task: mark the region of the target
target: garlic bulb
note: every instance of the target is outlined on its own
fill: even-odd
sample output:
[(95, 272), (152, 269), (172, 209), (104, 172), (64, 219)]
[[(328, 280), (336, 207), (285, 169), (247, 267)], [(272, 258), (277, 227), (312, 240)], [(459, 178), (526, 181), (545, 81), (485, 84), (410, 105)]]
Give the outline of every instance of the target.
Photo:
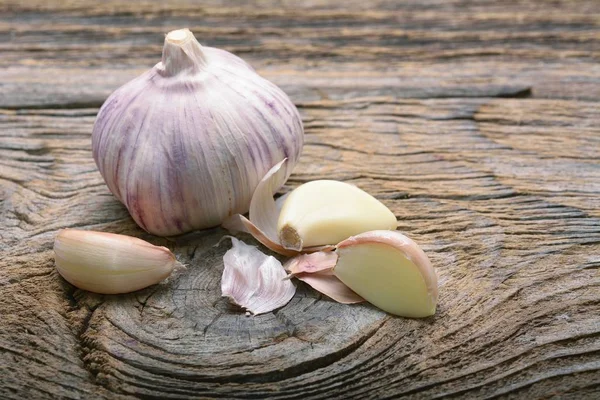
[(155, 246), (140, 239), (123, 235), (101, 232), (88, 231), (73, 229), (66, 229), (59, 232), (55, 240), (54, 247), (56, 268), (63, 278), (78, 288), (98, 293), (107, 294), (129, 293), (157, 283), (168, 277), (179, 264), (170, 250), (164, 247)]
[(252, 196), (259, 182), (271, 167), (287, 157), (288, 162), (282, 171), (281, 184), (288, 178), (300, 155), (303, 144), (303, 128), (297, 109), (280, 89), (260, 76), (241, 59), (223, 50), (201, 46), (188, 29), (170, 32), (166, 37), (161, 61), (150, 70), (118, 89), (109, 97), (100, 110), (92, 134), (92, 148), (95, 161), (110, 190), (127, 208), (137, 224), (147, 231), (159, 235), (172, 235), (219, 225), (230, 215), (248, 212)]

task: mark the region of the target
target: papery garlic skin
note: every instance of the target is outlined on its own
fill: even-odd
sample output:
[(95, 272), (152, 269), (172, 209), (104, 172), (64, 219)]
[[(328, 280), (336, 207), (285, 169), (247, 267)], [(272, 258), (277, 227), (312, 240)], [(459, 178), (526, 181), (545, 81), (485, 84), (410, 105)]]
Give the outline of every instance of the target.
[(373, 231), (352, 237), (339, 243), (336, 251), (339, 257), (332, 273), (356, 293), (372, 304), (389, 313), (400, 316), (416, 318), (426, 317), (435, 314), (438, 297), (437, 275), (427, 256), (414, 241), (396, 231)]
[(342, 304), (354, 304), (363, 302), (366, 300), (351, 289), (335, 276), (333, 275), (317, 273), (300, 273), (294, 276), (294, 277), (304, 282), (319, 292)]
[(332, 251), (321, 251), (317, 252), (299, 255), (287, 261), (284, 266), (285, 270), (290, 273), (290, 277), (297, 274), (306, 273), (310, 274), (319, 273), (331, 275), (336, 264), (338, 257), (336, 253)]
[(261, 77), (241, 59), (223, 50), (201, 46), (188, 29), (170, 32), (165, 39), (162, 61), (153, 68), (115, 91), (100, 109), (92, 134), (92, 148), (95, 161), (110, 190), (127, 208), (137, 224), (147, 231), (163, 237), (220, 225), (227, 216), (248, 211), (252, 195), (259, 181), (271, 167), (287, 157), (284, 173), (285, 181), (298, 161), (303, 145), (303, 126), (296, 107), (278, 87)]
[(267, 313), (284, 306), (291, 300), (297, 288), (286, 278), (286, 273), (280, 261), (273, 257), (265, 254), (255, 247), (246, 244), (238, 239), (231, 237), (233, 247), (227, 251), (223, 257), (224, 267), (221, 282), (222, 296), (228, 297), (231, 302), (245, 309), (255, 315)]
[(351, 236), (368, 231), (377, 230), (396, 229), (397, 222), (394, 214), (384, 205), (375, 198), (357, 187), (346, 183), (332, 180), (318, 180), (303, 184), (291, 192), (284, 203), (279, 216), (277, 227), (279, 234), (279, 241), (284, 248), (298, 251), (305, 247), (335, 244)]
[(175, 257), (169, 249), (153, 245), (140, 239), (118, 234), (70, 229), (66, 229), (59, 232), (54, 243), (55, 262), (57, 270), (64, 279), (78, 288), (101, 294), (115, 294), (132, 292), (160, 282), (169, 276), (177, 264)]

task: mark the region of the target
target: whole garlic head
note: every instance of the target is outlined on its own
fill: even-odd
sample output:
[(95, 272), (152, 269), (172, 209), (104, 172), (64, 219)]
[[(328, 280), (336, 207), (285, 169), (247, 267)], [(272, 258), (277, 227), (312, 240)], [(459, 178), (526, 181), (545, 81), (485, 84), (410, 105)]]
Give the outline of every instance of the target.
[(303, 126), (297, 109), (281, 89), (260, 76), (243, 60), (224, 50), (201, 46), (188, 29), (170, 32), (166, 37), (161, 61), (150, 70), (116, 90), (101, 107), (92, 134), (92, 148), (95, 161), (111, 192), (126, 206), (136, 223), (150, 233), (166, 236), (219, 225), (230, 215), (248, 212), (252, 195), (258, 183), (271, 167), (286, 158), (285, 181), (298, 161), (303, 145)]

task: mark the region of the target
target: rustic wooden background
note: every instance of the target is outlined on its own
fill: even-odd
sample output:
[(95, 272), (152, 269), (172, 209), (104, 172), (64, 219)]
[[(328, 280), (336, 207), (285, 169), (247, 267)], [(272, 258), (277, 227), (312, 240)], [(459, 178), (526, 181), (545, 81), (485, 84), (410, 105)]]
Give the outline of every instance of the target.
[[(440, 398), (594, 398), (600, 393), (600, 2), (391, 0), (204, 2), (199, 6), (180, 1), (22, 1), (0, 1), (0, 398), (14, 399), (189, 398), (194, 397), (320, 399)], [(107, 189), (95, 167), (90, 150), (90, 135), (96, 112), (111, 91), (158, 62), (165, 32), (180, 27), (190, 27), (202, 43), (227, 49), (245, 58), (263, 75), (283, 88), (300, 108), (306, 129), (306, 151), (285, 190), (309, 180), (328, 177), (352, 182), (376, 195), (396, 213), (401, 230), (422, 244), (439, 272), (441, 296), (437, 316), (423, 320), (393, 318), (368, 305), (340, 306), (302, 285), (291, 303), (279, 311), (250, 319), (220, 298), (221, 257), (229, 245), (213, 246), (224, 233), (218, 229), (171, 242), (143, 233)], [(126, 296), (100, 296), (74, 289), (54, 271), (52, 243), (58, 228), (74, 227), (130, 234), (170, 246), (189, 269), (168, 282)]]

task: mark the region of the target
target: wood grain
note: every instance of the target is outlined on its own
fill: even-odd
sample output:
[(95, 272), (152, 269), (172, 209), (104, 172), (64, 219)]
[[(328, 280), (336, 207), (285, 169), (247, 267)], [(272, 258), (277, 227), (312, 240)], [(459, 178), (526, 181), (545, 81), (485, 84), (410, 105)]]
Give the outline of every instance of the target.
[[(400, 398), (534, 398), (588, 399), (600, 396), (600, 66), (600, 3), (592, 1), (555, 2), (389, 1), (226, 2), (214, 0), (195, 5), (182, 1), (107, 2), (0, 1), (0, 378), (0, 397), (10, 399), (194, 398), (369, 399)], [(220, 297), (219, 281), (226, 244), (214, 247), (224, 233), (220, 228), (171, 240), (149, 236), (134, 224), (124, 207), (109, 193), (91, 158), (90, 133), (98, 107), (114, 89), (158, 62), (164, 33), (183, 26), (191, 27), (203, 44), (225, 48), (245, 58), (263, 75), (284, 89), (301, 110), (306, 132), (305, 151), (284, 192), (308, 180), (326, 178), (350, 181), (373, 194), (393, 210), (399, 221), (399, 229), (421, 244), (440, 275), (440, 308), (433, 318), (414, 320), (391, 317), (369, 305), (342, 306), (301, 285), (290, 305), (267, 315), (249, 318)], [(128, 234), (170, 247), (189, 268), (159, 285), (129, 295), (101, 296), (74, 289), (55, 272), (51, 243), (57, 231), (68, 226)]]

